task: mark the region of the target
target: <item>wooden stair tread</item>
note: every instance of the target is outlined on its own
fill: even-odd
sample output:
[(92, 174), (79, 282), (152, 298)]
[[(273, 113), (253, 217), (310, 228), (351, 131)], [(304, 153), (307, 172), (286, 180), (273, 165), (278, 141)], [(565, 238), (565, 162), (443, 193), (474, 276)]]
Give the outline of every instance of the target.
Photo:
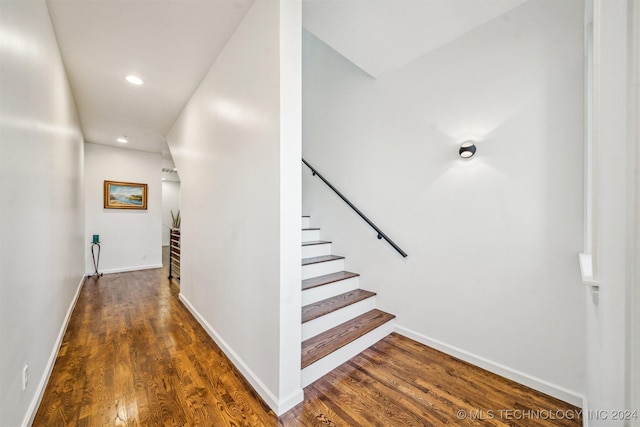
[(322, 255), (324, 256), (320, 256), (307, 258), (302, 259), (302, 266), (319, 263), (331, 261), (335, 260), (344, 259), (344, 257), (343, 256), (331, 255)]
[(309, 246), (314, 245), (329, 244), (333, 242), (329, 241), (318, 240), (316, 241), (308, 241), (302, 242), (302, 246)]
[(306, 340), (302, 344), (302, 355), (301, 366), (303, 369), (336, 350), (350, 343), (369, 332), (389, 321), (396, 317), (395, 316), (376, 309), (375, 309)]
[(341, 271), (339, 272), (333, 273), (325, 275), (313, 277), (308, 279), (302, 280), (302, 290), (310, 289), (316, 287), (339, 281), (348, 279), (354, 277), (358, 277), (360, 274), (346, 271)]
[(357, 289), (307, 305), (302, 308), (302, 323), (310, 321), (340, 309), (356, 303), (376, 295), (374, 292), (361, 289)]

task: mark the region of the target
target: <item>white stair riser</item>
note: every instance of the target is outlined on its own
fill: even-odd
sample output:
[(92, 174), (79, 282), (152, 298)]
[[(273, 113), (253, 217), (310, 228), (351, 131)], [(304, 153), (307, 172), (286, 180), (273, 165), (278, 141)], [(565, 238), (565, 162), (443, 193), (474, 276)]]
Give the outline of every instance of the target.
[(307, 258), (331, 254), (331, 243), (325, 244), (319, 244), (302, 246), (302, 258)]
[(320, 240), (320, 230), (318, 229), (303, 229), (302, 232), (302, 240), (303, 242), (310, 241), (315, 241)]
[(301, 371), (301, 386), (304, 388), (324, 375), (355, 356), (388, 335), (393, 331), (393, 319), (354, 341), (328, 355), (308, 366)]
[(302, 280), (304, 280), (313, 277), (325, 275), (345, 270), (344, 269), (344, 258), (335, 260), (306, 265), (302, 266)]
[(310, 226), (310, 217), (302, 217), (302, 228), (309, 228)]
[(303, 306), (341, 294), (359, 288), (359, 276), (351, 278), (304, 290), (302, 292), (302, 306)]
[(375, 296), (371, 297), (325, 315), (313, 320), (306, 322), (302, 324), (302, 339), (303, 341), (329, 329), (337, 326), (367, 312), (376, 308)]

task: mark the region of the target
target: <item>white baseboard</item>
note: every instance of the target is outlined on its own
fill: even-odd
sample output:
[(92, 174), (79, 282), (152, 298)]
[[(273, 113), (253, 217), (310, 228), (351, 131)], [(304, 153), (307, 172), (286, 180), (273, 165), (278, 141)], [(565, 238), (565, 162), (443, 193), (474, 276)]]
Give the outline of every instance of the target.
[(396, 324), (395, 329), (397, 333), (405, 336), (423, 344), (501, 376), (561, 400), (576, 406), (582, 408), (584, 404), (584, 396), (576, 392), (511, 368), (440, 341), (426, 336), (402, 326)]
[[(127, 272), (143, 270), (150, 269), (162, 268), (164, 264), (160, 263), (161, 264), (156, 264), (127, 267), (102, 270), (98, 271), (103, 274), (109, 274)], [(91, 276), (94, 272), (87, 272), (86, 275)]]
[(279, 416), (303, 401), (304, 396), (302, 387), (290, 395), (280, 400), (276, 396), (255, 374), (229, 345), (202, 316), (181, 292), (179, 298), (195, 318), (203, 327), (234, 365), (273, 411)]
[(68, 325), (69, 321), (77, 302), (81, 290), (87, 277), (83, 277), (77, 287), (76, 291), (66, 315), (47, 363), (45, 367), (45, 370), (39, 382), (32, 400), (22, 423), (22, 427), (27, 427), (32, 425), (38, 408), (41, 402), (45, 389), (50, 377)]
[(297, 405), (304, 400), (304, 392), (302, 388), (298, 389), (286, 397), (281, 399), (277, 409), (272, 408), (278, 417), (282, 415)]

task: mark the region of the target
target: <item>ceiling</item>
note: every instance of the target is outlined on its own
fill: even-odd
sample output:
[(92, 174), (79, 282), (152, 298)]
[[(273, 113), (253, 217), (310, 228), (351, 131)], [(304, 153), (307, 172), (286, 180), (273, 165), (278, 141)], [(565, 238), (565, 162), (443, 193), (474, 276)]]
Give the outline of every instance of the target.
[[(164, 154), (164, 158), (170, 159), (165, 136), (191, 96), (255, 0), (47, 0), (49, 11), (78, 109), (86, 141)], [(408, 63), (521, 4), (527, 0), (303, 0), (303, 26), (373, 77), (378, 78)], [(130, 73), (144, 79), (144, 84), (138, 87), (124, 80)], [(115, 140), (125, 135), (129, 142), (123, 145)]]
[[(165, 136), (197, 87), (247, 12), (254, 0), (48, 0), (47, 5), (78, 109), (86, 142), (115, 145), (144, 151), (168, 154)], [(144, 79), (143, 86), (134, 86), (124, 79), (129, 73)], [(128, 144), (119, 144), (116, 139), (124, 135), (128, 140)]]
[(371, 76), (377, 78), (398, 69), (453, 40), (526, 2), (528, 0), (304, 0), (303, 21), (305, 29), (310, 32), (337, 51)]

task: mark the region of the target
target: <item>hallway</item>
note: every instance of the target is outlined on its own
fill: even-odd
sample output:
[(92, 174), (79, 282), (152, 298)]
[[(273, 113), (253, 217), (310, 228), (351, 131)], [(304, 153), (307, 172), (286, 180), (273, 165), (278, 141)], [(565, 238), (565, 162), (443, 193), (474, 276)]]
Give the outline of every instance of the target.
[[(433, 413), (456, 425), (456, 409), (529, 408), (531, 392), (499, 379), (468, 381), (485, 377), (463, 364), (395, 334), (349, 362), (341, 371), (302, 390), (300, 379), (300, 214), (312, 215), (340, 243), (335, 249), (352, 262), (344, 267), (367, 275), (366, 288), (380, 296), (380, 308), (396, 315), (394, 331), (593, 412), (640, 409), (640, 181), (639, 73), (640, 9), (636, 0), (474, 2), (482, 13), (469, 13), (463, 2), (423, 1), (398, 9), (394, 0), (382, 0), (378, 9), (367, 2), (259, 1), (227, 1), (139, 2), (40, 0), (0, 1), (0, 155), (2, 159), (0, 241), (0, 425), (30, 427), (42, 402), (38, 425), (192, 423), (225, 424), (237, 415), (244, 425), (276, 423), (275, 416), (294, 408), (279, 422), (340, 424), (421, 424)], [(161, 274), (162, 170), (169, 153), (181, 175), (183, 229), (188, 256), (178, 301)], [(300, 164), (303, 155), (411, 254), (405, 261), (391, 254)], [(148, 185), (147, 211), (105, 210), (105, 181)], [(92, 234), (104, 242), (100, 283), (88, 282)], [(472, 160), (459, 158), (459, 146), (473, 140), (479, 150)], [(252, 393), (221, 355), (221, 348), (255, 389)], [(412, 36), (410, 29), (433, 32), (432, 38)], [(544, 400), (533, 407), (561, 407), (559, 402)], [(492, 9), (498, 4), (516, 3), (508, 11)], [(418, 48), (413, 59), (394, 56)], [(207, 334), (183, 308), (190, 307)], [(368, 64), (360, 54), (379, 60)]]
[[(166, 268), (106, 275), (99, 279), (87, 279), (66, 332), (53, 372), (34, 422), (34, 426), (159, 425), (240, 425), (244, 426), (275, 425), (276, 416), (253, 392), (216, 345), (178, 300), (176, 286), (168, 284)], [(166, 248), (163, 253), (164, 265), (168, 266)]]
[[(166, 268), (106, 275), (99, 279), (87, 279), (71, 319), (51, 377), (33, 426), (92, 426), (99, 425), (132, 426), (140, 425), (275, 426), (278, 422), (276, 416), (255, 393), (213, 341), (178, 300), (178, 290), (175, 284), (169, 286)], [(357, 426), (440, 425), (444, 424), (477, 425), (477, 417), (484, 417), (483, 425), (509, 425), (523, 416), (541, 411), (538, 419), (527, 420), (527, 425), (549, 425), (549, 420), (541, 419), (546, 411), (553, 410), (569, 420), (554, 420), (554, 425), (581, 425), (577, 408), (457, 360), (396, 334), (393, 334), (305, 389), (305, 401), (283, 416), (278, 424), (285, 426)], [(164, 266), (169, 264), (164, 249)], [(468, 418), (462, 422), (460, 410)]]

